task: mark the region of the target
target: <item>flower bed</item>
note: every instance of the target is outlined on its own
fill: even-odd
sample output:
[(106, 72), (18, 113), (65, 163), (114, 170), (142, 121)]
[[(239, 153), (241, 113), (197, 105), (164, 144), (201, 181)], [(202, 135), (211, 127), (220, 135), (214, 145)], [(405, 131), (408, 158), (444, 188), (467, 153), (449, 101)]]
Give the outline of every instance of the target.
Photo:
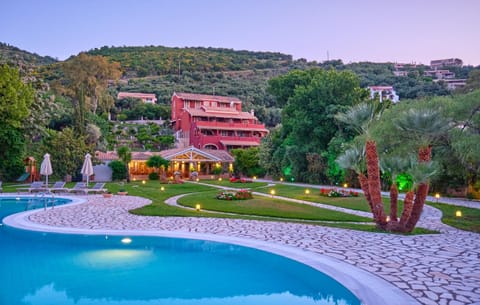
[(359, 195), (359, 193), (355, 191), (341, 189), (329, 188), (321, 188), (320, 191), (320, 195), (328, 197), (358, 197)]
[(253, 197), (251, 191), (247, 190), (241, 190), (237, 191), (229, 190), (224, 190), (217, 194), (216, 198), (220, 200), (230, 200), (228, 201), (235, 200), (243, 200), (252, 199)]

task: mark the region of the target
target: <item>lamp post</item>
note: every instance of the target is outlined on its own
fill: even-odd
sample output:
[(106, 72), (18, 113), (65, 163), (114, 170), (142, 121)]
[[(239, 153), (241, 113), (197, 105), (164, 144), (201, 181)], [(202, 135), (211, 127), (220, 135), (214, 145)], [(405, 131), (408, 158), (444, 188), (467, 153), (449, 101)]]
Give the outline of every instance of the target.
[(435, 196), (437, 204), (440, 198), (440, 194), (438, 193), (435, 194)]

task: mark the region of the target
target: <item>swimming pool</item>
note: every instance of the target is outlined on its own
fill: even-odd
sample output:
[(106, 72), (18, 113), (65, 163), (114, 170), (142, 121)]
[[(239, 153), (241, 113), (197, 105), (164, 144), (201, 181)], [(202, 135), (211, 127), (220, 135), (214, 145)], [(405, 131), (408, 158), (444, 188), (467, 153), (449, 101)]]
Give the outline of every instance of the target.
[[(280, 256), (245, 247), (208, 241), (186, 239), (136, 236), (78, 235), (32, 232), (4, 226), (0, 229), (0, 282), (2, 286), (0, 293), (0, 304), (16, 305), (93, 304), (117, 305), (178, 304), (192, 305), (205, 304), (300, 304), (360, 304), (359, 300), (347, 289), (329, 277), (310, 267)], [(0, 201), (0, 213), (23, 211), (22, 200)]]

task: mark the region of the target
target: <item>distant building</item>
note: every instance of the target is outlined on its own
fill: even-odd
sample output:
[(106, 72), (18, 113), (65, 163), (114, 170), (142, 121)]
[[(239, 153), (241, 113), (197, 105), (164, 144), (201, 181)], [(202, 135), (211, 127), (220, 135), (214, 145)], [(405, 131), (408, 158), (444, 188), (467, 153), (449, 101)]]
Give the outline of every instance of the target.
[(427, 70), (429, 71), (424, 71), (424, 76), (427, 76), (432, 77), (438, 79), (454, 79), (455, 77), (455, 73), (448, 70)]
[(462, 67), (463, 63), (464, 62), (460, 59), (456, 58), (450, 58), (448, 59), (432, 60), (430, 63), (431, 70), (432, 69), (437, 69), (450, 66), (451, 67)]
[(392, 86), (369, 86), (370, 94), (371, 99), (375, 98), (376, 95), (378, 95), (380, 100), (380, 102), (387, 99), (393, 101), (391, 102), (396, 103), (399, 101), (399, 97)]
[(174, 93), (172, 97), (172, 121), (176, 133), (176, 137), (180, 147), (192, 146), (196, 148), (205, 149), (228, 150), (235, 148), (245, 148), (259, 145), (261, 138), (267, 135), (268, 131), (263, 123), (262, 125), (255, 116), (253, 110), (249, 112), (242, 111), (242, 103), (238, 98), (232, 97), (197, 94), (183, 93)]
[(137, 99), (141, 99), (143, 102), (144, 103), (148, 103), (155, 104), (157, 101), (155, 94), (142, 93), (124, 92), (119, 92), (117, 96), (117, 99), (133, 98)]
[(434, 80), (435, 82), (442, 81), (445, 83), (448, 90), (455, 90), (464, 87), (466, 84), (466, 79), (445, 79), (441, 80)]
[(404, 76), (408, 76), (408, 71), (393, 71), (393, 73), (394, 75), (399, 77), (401, 76), (406, 77)]

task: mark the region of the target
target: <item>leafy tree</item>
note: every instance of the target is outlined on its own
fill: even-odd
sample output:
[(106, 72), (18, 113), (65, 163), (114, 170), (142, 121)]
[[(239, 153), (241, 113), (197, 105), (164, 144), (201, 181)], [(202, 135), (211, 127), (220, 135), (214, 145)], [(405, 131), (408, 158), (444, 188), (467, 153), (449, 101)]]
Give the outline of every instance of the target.
[(5, 65), (0, 66), (0, 179), (4, 179), (9, 180), (22, 173), (22, 158), (24, 154), (25, 144), (25, 139), (23, 126), (23, 122), (29, 114), (29, 108), (33, 101), (34, 97), (34, 91), (30, 86), (23, 83), (20, 77), (18, 70)]
[(91, 150), (91, 147), (86, 145), (85, 137), (75, 135), (73, 129), (66, 127), (62, 131), (58, 132), (51, 130), (49, 131), (49, 135), (44, 139), (43, 146), (43, 151), (50, 153), (53, 171), (53, 174), (62, 180), (66, 175), (70, 175), (74, 176), (79, 173), (79, 171), (83, 163), (85, 154)]
[(63, 63), (62, 67), (64, 74), (62, 86), (56, 88), (60, 91), (64, 93), (71, 98), (75, 112), (74, 118), (76, 131), (81, 135), (84, 135), (86, 122), (85, 120), (86, 112), (91, 112), (95, 114), (99, 105), (105, 110), (111, 102), (106, 93), (108, 82), (112, 80), (117, 80), (121, 75), (119, 63), (109, 63), (106, 58), (99, 56), (91, 56), (81, 52), (79, 55)]
[[(332, 70), (328, 71), (317, 69), (302, 71), (294, 71), (269, 81), (269, 90), (277, 99), (278, 105), (284, 105), (282, 112), (282, 125), (279, 133), (280, 141), (276, 141), (275, 146), (272, 150), (272, 158), (271, 162), (282, 165), (281, 174), (288, 175), (297, 180), (313, 182), (325, 182), (327, 166), (323, 169), (321, 174), (315, 175), (309, 175), (309, 163), (307, 159), (307, 154), (317, 154), (322, 157), (322, 162), (332, 164), (337, 155), (329, 156), (328, 149), (329, 143), (337, 134), (344, 133), (346, 138), (349, 134), (332, 127), (337, 125), (334, 119), (334, 114), (346, 107), (360, 102), (367, 97), (367, 92), (359, 88), (359, 80), (353, 73), (345, 71), (339, 72)], [(330, 177), (338, 177), (338, 174), (333, 172), (335, 165), (327, 167), (332, 170)], [(329, 151), (334, 154), (335, 148)], [(325, 158), (331, 161), (323, 160)]]
[(259, 151), (258, 147), (251, 147), (246, 149), (233, 149), (231, 152), (235, 159), (234, 170), (236, 174), (244, 175), (249, 176), (264, 176), (264, 170), (259, 164), (259, 156), (258, 158)]
[(157, 174), (160, 175), (159, 170), (162, 169), (162, 175), (165, 175), (165, 168), (167, 168), (170, 163), (169, 161), (165, 159), (160, 156), (156, 155), (154, 155), (149, 158), (146, 163), (147, 167), (150, 167), (155, 169)]
[(126, 169), (126, 165), (121, 161), (117, 160), (112, 160), (114, 161), (109, 162), (108, 166), (112, 169), (112, 180), (117, 181), (126, 179), (125, 178), (127, 173)]
[(475, 69), (470, 72), (467, 79), (465, 87), (461, 88), (460, 91), (461, 92), (466, 93), (471, 92), (475, 90), (480, 89), (480, 69)]

